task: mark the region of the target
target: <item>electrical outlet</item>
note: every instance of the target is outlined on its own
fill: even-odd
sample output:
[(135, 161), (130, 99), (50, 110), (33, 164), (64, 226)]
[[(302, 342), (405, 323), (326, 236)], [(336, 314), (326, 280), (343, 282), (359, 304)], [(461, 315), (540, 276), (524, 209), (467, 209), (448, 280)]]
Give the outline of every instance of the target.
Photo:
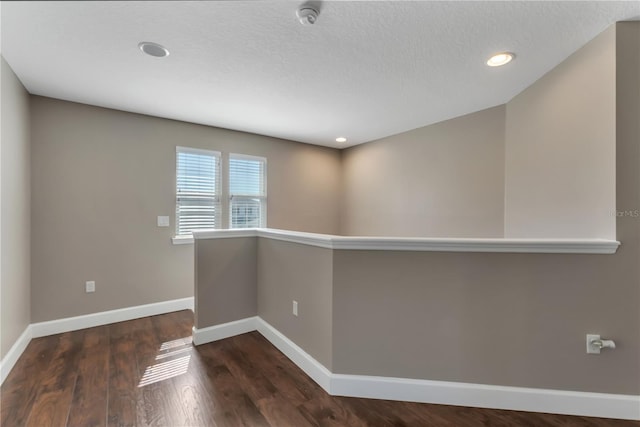
[(85, 285), (85, 289), (86, 293), (91, 293), (95, 292), (95, 281), (86, 281)]
[(292, 306), (292, 312), (294, 316), (298, 316), (298, 302), (294, 300)]
[(586, 337), (586, 353), (589, 354), (600, 354), (601, 352), (601, 347), (592, 344), (592, 341), (601, 339), (600, 335), (592, 334), (587, 334)]
[(170, 223), (169, 220), (169, 216), (158, 216), (157, 219), (157, 226), (160, 227), (169, 227)]

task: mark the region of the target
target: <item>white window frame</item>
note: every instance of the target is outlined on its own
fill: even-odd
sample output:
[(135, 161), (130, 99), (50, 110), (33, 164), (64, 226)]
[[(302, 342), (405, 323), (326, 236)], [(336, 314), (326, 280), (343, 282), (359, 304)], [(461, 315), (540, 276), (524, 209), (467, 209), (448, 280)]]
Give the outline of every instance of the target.
[[(243, 199), (260, 199), (260, 223), (259, 228), (267, 228), (267, 198), (268, 194), (267, 189), (267, 158), (263, 157), (237, 153), (229, 153), (226, 168), (227, 179), (228, 205), (228, 228), (233, 229), (233, 210), (232, 201), (234, 198)], [(231, 178), (230, 165), (232, 159), (240, 159), (263, 162), (262, 179), (262, 195), (231, 194)]]
[(193, 237), (191, 231), (180, 234), (179, 229), (180, 222), (179, 213), (178, 174), (178, 157), (179, 153), (187, 153), (203, 155), (214, 157), (217, 163), (215, 182), (215, 192), (216, 196), (214, 202), (216, 206), (215, 218), (216, 228), (221, 228), (223, 208), (222, 204), (223, 196), (222, 192), (223, 186), (222, 159), (222, 153), (218, 151), (179, 146), (176, 146), (175, 171), (175, 184), (174, 188), (175, 194), (175, 236), (173, 240), (174, 244), (185, 243), (189, 243), (193, 242)]

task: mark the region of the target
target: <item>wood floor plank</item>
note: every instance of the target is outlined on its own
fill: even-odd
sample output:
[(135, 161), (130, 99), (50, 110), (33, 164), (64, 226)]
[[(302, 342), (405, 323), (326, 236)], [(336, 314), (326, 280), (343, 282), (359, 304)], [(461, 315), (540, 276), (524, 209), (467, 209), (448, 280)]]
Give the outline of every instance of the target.
[(414, 414), (401, 402), (394, 402), (383, 400), (377, 400), (375, 405), (370, 405), (370, 400), (358, 398), (341, 398), (340, 400), (345, 407), (357, 416), (365, 421), (368, 426), (374, 424), (381, 427), (406, 427), (414, 425), (421, 425), (427, 423), (442, 426), (447, 426), (446, 420), (439, 419), (435, 417), (419, 417)]
[(56, 349), (40, 383), (40, 389), (27, 420), (26, 426), (41, 427), (51, 426), (56, 427), (66, 425), (75, 387), (77, 376), (76, 368), (81, 352), (85, 332), (75, 333), (68, 332), (60, 335)]
[(0, 394), (0, 426), (21, 426), (25, 425), (41, 386), (41, 376), (35, 374), (46, 370), (58, 343), (58, 335), (33, 339), (3, 384)]
[(269, 426), (269, 424), (254, 403), (239, 386), (237, 381), (224, 363), (225, 355), (220, 351), (220, 347), (225, 347), (230, 346), (229, 342), (220, 342), (204, 348), (200, 353), (204, 360), (208, 362), (207, 375), (212, 385), (216, 391), (215, 397), (219, 403), (218, 407), (222, 410), (214, 413), (215, 421), (221, 425), (236, 426)]
[(262, 336), (255, 332), (195, 347), (191, 344), (192, 311), (182, 311), (36, 339), (31, 342), (0, 389), (0, 426), (5, 427), (82, 426), (243, 427), (314, 427), (325, 426), (358, 427), (362, 426), (383, 427), (640, 427), (640, 422), (449, 406), (330, 396)]
[(138, 424), (152, 426), (183, 426), (186, 415), (178, 397), (174, 383), (170, 381), (171, 376), (183, 369), (188, 361), (184, 358), (165, 360), (156, 360), (167, 342), (162, 342), (165, 337), (173, 337), (169, 330), (159, 337), (156, 333), (154, 322), (157, 315), (143, 320), (148, 324), (144, 331), (137, 332), (136, 355), (140, 380), (138, 387), (141, 392), (141, 398), (138, 402)]
[(231, 373), (237, 380), (239, 385), (248, 396), (255, 402), (261, 399), (268, 399), (278, 391), (265, 375), (261, 355), (259, 354), (251, 360), (240, 348), (246, 339), (235, 337), (239, 339), (233, 339), (229, 340), (230, 344), (226, 349), (225, 356), (225, 364)]
[(85, 330), (82, 352), (78, 367), (78, 373), (67, 425), (69, 427), (93, 427), (104, 426), (107, 418), (107, 414), (109, 375), (109, 326), (102, 326)]
[(313, 422), (322, 427), (346, 426), (363, 427), (370, 425), (368, 423), (353, 412), (348, 410), (346, 406), (342, 403), (341, 399), (324, 394), (316, 398), (305, 403), (299, 407), (301, 412), (308, 420)]
[(112, 427), (133, 427), (137, 425), (137, 410), (139, 377), (136, 359), (134, 355), (135, 347), (135, 326), (140, 323), (131, 321), (112, 324), (109, 328), (110, 347), (109, 358), (109, 380), (107, 414), (107, 426)]
[(165, 381), (164, 387), (175, 389), (175, 404), (180, 406), (181, 411), (173, 411), (174, 421), (177, 425), (198, 426), (213, 426), (217, 425), (209, 409), (208, 390), (200, 381), (194, 378), (197, 373), (193, 371), (198, 368), (202, 369), (203, 365), (197, 365), (194, 355), (196, 352), (192, 344), (191, 330), (188, 326), (192, 318), (191, 312), (185, 311), (171, 313), (165, 316), (155, 316), (151, 318), (154, 328), (155, 334), (160, 346), (155, 358), (159, 363), (173, 364), (174, 369)]
[[(316, 384), (311, 380), (307, 381), (295, 380), (300, 375), (292, 375), (297, 367), (288, 359), (283, 359), (279, 357), (279, 351), (272, 346), (257, 332), (252, 332), (241, 336), (245, 339), (235, 345), (244, 353), (245, 357), (251, 360), (257, 359), (261, 361), (260, 368), (263, 373), (275, 387), (281, 397), (296, 406), (298, 406), (313, 398), (319, 391)], [(301, 378), (309, 378), (305, 376)]]
[(209, 417), (213, 419), (215, 424), (220, 427), (231, 427), (241, 425), (241, 421), (234, 411), (232, 406), (226, 396), (224, 390), (218, 386), (217, 376), (229, 374), (228, 371), (220, 361), (213, 357), (209, 352), (210, 348), (201, 346), (194, 348), (193, 356), (194, 364), (192, 365), (195, 370), (199, 368), (198, 374), (192, 373), (191, 377), (196, 379), (206, 391), (207, 406), (206, 409)]
[(260, 412), (271, 426), (285, 426), (289, 425), (299, 427), (317, 427), (319, 424), (313, 420), (307, 419), (294, 404), (282, 396), (276, 393), (276, 394), (257, 400), (256, 404)]

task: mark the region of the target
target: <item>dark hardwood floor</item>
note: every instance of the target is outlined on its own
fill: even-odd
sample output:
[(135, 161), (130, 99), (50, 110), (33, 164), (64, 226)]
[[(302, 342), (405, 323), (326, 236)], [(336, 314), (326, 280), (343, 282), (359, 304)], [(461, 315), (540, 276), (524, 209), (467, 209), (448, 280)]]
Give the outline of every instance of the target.
[(4, 427), (21, 426), (168, 426), (273, 426), (286, 427), (323, 426), (529, 426), (533, 427), (572, 426), (640, 426), (640, 422), (622, 421), (589, 418), (352, 398), (331, 397), (259, 334), (255, 332), (197, 347), (190, 345), (193, 314), (188, 310), (35, 339), (29, 345), (0, 390), (0, 425)]

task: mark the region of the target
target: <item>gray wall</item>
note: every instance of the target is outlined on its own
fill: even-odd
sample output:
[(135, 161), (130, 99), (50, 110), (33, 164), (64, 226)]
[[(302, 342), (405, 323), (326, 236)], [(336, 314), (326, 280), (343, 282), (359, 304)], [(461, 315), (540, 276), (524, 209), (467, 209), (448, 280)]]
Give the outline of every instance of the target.
[[(328, 249), (256, 237), (204, 239), (196, 241), (196, 328), (201, 329), (258, 315), (302, 348), (330, 370), (332, 365), (332, 310), (333, 252)], [(298, 317), (292, 314), (292, 304), (294, 300), (298, 302)]]
[(509, 102), (506, 110), (505, 237), (591, 237), (615, 239), (615, 216), (611, 213), (615, 210), (616, 78), (616, 31), (613, 25)]
[(343, 151), (343, 203), (341, 233), (347, 235), (457, 237), (503, 237), (504, 189), (504, 136), (505, 106), (499, 106), (354, 147)]
[[(173, 246), (169, 240), (174, 233), (175, 211), (175, 145), (263, 156), (268, 158), (268, 227), (336, 234), (338, 227), (340, 153), (335, 150), (255, 135), (105, 109), (40, 97), (32, 97), (32, 181), (33, 203), (32, 228), (32, 321), (36, 322), (186, 297), (193, 295), (193, 245)], [(170, 215), (172, 227), (157, 228), (157, 215)], [(96, 280), (96, 294), (86, 294), (83, 287), (86, 280)]]
[[(294, 243), (258, 238), (258, 315), (294, 342), (326, 367), (332, 370), (332, 305), (333, 255), (332, 250)], [(292, 313), (292, 300), (298, 301), (299, 316), (295, 317)]]
[[(638, 275), (634, 272), (638, 254), (636, 249), (623, 248), (617, 255), (501, 254), (336, 251), (334, 259), (333, 308), (333, 371), (337, 373), (371, 375), (569, 390), (636, 394), (640, 393), (640, 341)], [(616, 340), (618, 349), (596, 356), (584, 354), (586, 333), (597, 333)]]
[[(338, 251), (334, 258), (333, 332), (334, 342), (333, 372), (460, 381), (557, 389), (632, 394), (640, 394), (640, 217), (634, 215), (617, 217), (617, 237), (623, 243), (615, 255), (405, 253)], [(616, 73), (616, 149), (617, 209), (623, 212), (640, 210), (640, 78), (640, 23), (617, 24)], [(585, 355), (585, 333), (597, 333), (616, 340), (618, 349), (597, 356)], [(571, 110), (563, 110), (557, 120), (570, 119)], [(544, 82), (528, 90), (552, 90)]]
[(196, 240), (195, 257), (195, 281), (197, 285), (195, 289), (195, 328), (202, 328), (257, 316), (257, 239), (254, 237), (220, 239)]
[(1, 252), (0, 303), (0, 359), (4, 357), (20, 335), (24, 332), (30, 321), (30, 212), (31, 208), (30, 195), (30, 154), (29, 95), (4, 59), (0, 56), (1, 92), (1, 178), (1, 211), (0, 218)]

